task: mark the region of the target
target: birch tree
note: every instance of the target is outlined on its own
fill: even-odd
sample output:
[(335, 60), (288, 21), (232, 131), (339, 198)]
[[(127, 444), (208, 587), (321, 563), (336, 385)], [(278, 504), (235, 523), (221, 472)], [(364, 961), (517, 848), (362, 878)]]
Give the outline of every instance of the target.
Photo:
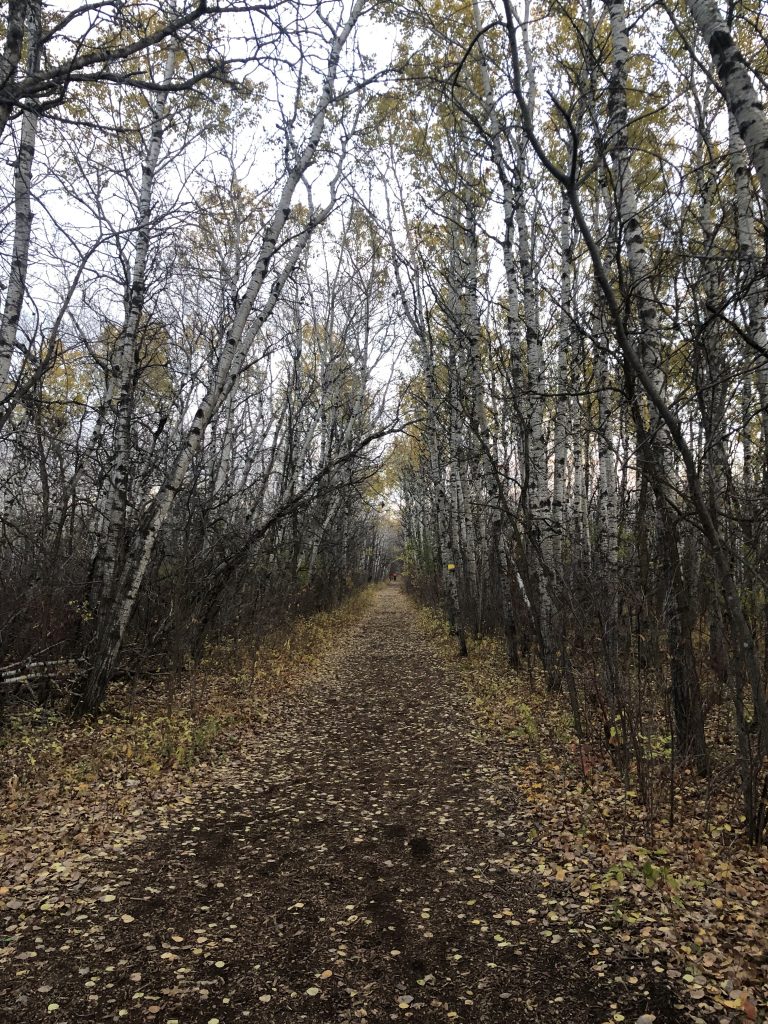
[(734, 120), (759, 179), (764, 200), (768, 203), (768, 117), (758, 96), (744, 58), (737, 46), (726, 22), (720, 13), (715, 0), (688, 0), (688, 8), (708, 47), (723, 89), (730, 117)]
[[(33, 106), (22, 114), (17, 154), (14, 165), (14, 211), (15, 217), (10, 268), (0, 326), (0, 407), (9, 400), (11, 362), (16, 351), (20, 319), (26, 293), (26, 285), (32, 230), (32, 179), (39, 114)], [(18, 60), (17, 52), (22, 44), (14, 39), (18, 22), (25, 25), (28, 53), (26, 65), (27, 75), (33, 75), (39, 70), (42, 45), (41, 5), (36, 0), (25, 5), (18, 2), (10, 13), (6, 50), (10, 48), (13, 55), (6, 58), (9, 62)], [(21, 18), (20, 8), (26, 7), (26, 18)]]
[(254, 309), (262, 294), (272, 262), (291, 214), (291, 202), (299, 184), (316, 159), (328, 111), (335, 97), (335, 87), (342, 51), (363, 10), (364, 0), (356, 0), (349, 12), (345, 12), (333, 32), (320, 91), (305, 140), (296, 147), (272, 214), (265, 225), (255, 266), (226, 335), (211, 381), (182, 438), (178, 455), (147, 509), (142, 523), (130, 545), (124, 566), (114, 589), (114, 601), (100, 608), (92, 672), (83, 694), (83, 708), (93, 711), (101, 702), (118, 658), (124, 635), (156, 542), (206, 430), (237, 381), (252, 347), (271, 315), (284, 286), (297, 264), (317, 225), (327, 217), (333, 203), (314, 212), (299, 232), (259, 308)]

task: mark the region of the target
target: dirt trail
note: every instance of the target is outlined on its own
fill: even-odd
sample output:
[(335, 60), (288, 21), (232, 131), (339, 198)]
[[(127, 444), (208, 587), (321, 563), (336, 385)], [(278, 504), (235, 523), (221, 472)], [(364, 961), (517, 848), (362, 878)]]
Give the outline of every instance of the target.
[(579, 928), (552, 919), (525, 836), (517, 832), (514, 766), (504, 766), (498, 745), (489, 745), (477, 734), (466, 696), (451, 665), (439, 664), (412, 605), (397, 586), (380, 587), (363, 619), (341, 640), (332, 671), (286, 700), (264, 734), (201, 792), (192, 794), (185, 813), (112, 859), (58, 912), (25, 919), (0, 986), (0, 1020), (9, 1022), (146, 1021), (175, 1022), (406, 1020), (497, 1023), (556, 1021), (590, 1024), (656, 1014), (657, 1024), (682, 1020), (650, 967), (633, 961), (595, 962), (587, 921)]

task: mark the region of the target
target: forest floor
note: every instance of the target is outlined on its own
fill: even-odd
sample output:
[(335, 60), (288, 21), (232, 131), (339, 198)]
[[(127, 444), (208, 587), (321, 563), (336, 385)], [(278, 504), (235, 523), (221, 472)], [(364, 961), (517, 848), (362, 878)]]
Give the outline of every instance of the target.
[[(0, 854), (6, 854), (0, 896), (4, 944), (0, 949), (0, 1022), (17, 1024), (131, 1021), (189, 1024), (229, 1024), (236, 1021), (380, 1021), (537, 1022), (663, 1024), (694, 1020), (700, 1011), (665, 956), (642, 955), (619, 917), (613, 925), (594, 910), (593, 891), (603, 880), (574, 874), (566, 856), (558, 867), (543, 859), (532, 814), (528, 780), (519, 779), (504, 735), (484, 727), (460, 669), (399, 586), (378, 587), (362, 610), (338, 623), (332, 642), (301, 681), (271, 694), (268, 711), (235, 730), (237, 741), (193, 769), (146, 781), (117, 776), (122, 797), (99, 815), (93, 805), (48, 807), (42, 794), (0, 834)], [(755, 1003), (723, 992), (715, 1019), (757, 1019)]]

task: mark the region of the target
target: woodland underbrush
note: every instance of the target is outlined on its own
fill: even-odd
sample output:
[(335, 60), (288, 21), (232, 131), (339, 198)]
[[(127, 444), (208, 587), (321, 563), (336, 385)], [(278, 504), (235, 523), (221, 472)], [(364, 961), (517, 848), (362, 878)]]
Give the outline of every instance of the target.
[(0, 738), (0, 825), (10, 830), (18, 826), (34, 829), (44, 811), (64, 818), (71, 812), (84, 821), (93, 810), (99, 818), (106, 808), (122, 814), (147, 790), (167, 782), (176, 785), (187, 773), (236, 745), (247, 733), (269, 727), (271, 701), (307, 678), (333, 646), (338, 632), (357, 617), (370, 594), (362, 589), (332, 611), (323, 611), (282, 624), (255, 643), (243, 638), (213, 646), (196, 666), (114, 684), (98, 718), (73, 718), (66, 705), (18, 707), (8, 714)]
[[(456, 662), (474, 704), (485, 740), (497, 744), (523, 801), (516, 819), (535, 851), (535, 869), (548, 900), (562, 920), (578, 909), (593, 921), (596, 935), (606, 932), (628, 946), (631, 954), (653, 957), (654, 968), (688, 993), (693, 1020), (752, 1021), (763, 1018), (768, 980), (765, 908), (768, 904), (768, 854), (746, 842), (740, 815), (736, 768), (725, 709), (711, 716), (707, 727), (712, 769), (706, 777), (673, 759), (663, 703), (645, 709), (640, 767), (611, 733), (596, 728), (584, 741), (577, 738), (568, 695), (549, 691), (535, 662), (515, 672), (509, 668), (502, 639), (489, 636), (470, 641), (468, 658), (455, 659), (455, 640), (443, 616), (426, 606), (421, 613), (432, 636)], [(597, 941), (592, 954), (601, 955)]]

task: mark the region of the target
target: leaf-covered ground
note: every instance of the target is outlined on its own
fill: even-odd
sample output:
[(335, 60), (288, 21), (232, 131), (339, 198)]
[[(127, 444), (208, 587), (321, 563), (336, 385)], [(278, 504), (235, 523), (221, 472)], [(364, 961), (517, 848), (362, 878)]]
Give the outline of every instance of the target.
[[(709, 738), (714, 767), (711, 775), (704, 779), (680, 765), (676, 773), (672, 821), (669, 815), (669, 751), (659, 751), (659, 765), (645, 763), (649, 801), (642, 801), (636, 774), (624, 776), (601, 743), (576, 743), (565, 694), (550, 694), (536, 670), (508, 671), (502, 642), (488, 638), (472, 643), (470, 657), (456, 664), (481, 718), (486, 736), (497, 738), (521, 797), (517, 820), (531, 841), (540, 876), (551, 881), (561, 917), (568, 921), (589, 920), (596, 929), (598, 945), (619, 945), (631, 954), (650, 958), (655, 972), (670, 982), (685, 1013), (680, 1018), (697, 1022), (764, 1022), (768, 982), (768, 853), (746, 843), (736, 784), (737, 767), (723, 759), (719, 747), (730, 747), (717, 722)], [(441, 618), (423, 609), (422, 618), (434, 642), (449, 656), (455, 646)]]
[(301, 684), (275, 688), (264, 714), (230, 722), (231, 743), (221, 741), (201, 766), (126, 779), (118, 770), (107, 776), (124, 788), (116, 801), (96, 781), (88, 784), (100, 798), (61, 801), (61, 820), (42, 792), (28, 814), (14, 813), (1, 841), (5, 856), (0, 964), (0, 1019), (4, 1022), (148, 1021), (177, 1022), (404, 1020), (488, 1022), (676, 1022), (690, 1019), (687, 988), (669, 976), (667, 955), (641, 955), (620, 914), (613, 923), (595, 913), (592, 868), (568, 851), (579, 822), (558, 820), (561, 861), (544, 861), (533, 818), (530, 776), (516, 774), (512, 745), (496, 731), (479, 728), (474, 702), (459, 668), (400, 589), (386, 585), (357, 617), (339, 621), (326, 653), (307, 666)]

